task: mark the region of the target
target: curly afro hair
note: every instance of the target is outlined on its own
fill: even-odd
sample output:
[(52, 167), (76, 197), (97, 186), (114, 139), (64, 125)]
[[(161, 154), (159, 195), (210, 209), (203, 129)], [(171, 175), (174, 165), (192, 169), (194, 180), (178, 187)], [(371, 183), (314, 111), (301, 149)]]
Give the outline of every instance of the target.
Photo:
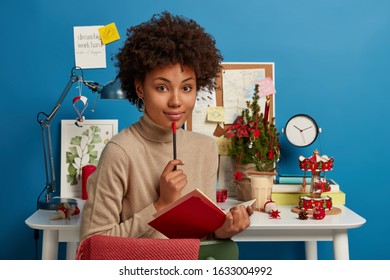
[(134, 80), (144, 81), (146, 74), (156, 68), (178, 63), (189, 66), (195, 72), (196, 76), (197, 90), (202, 89), (206, 89), (211, 90), (215, 88), (215, 84), (214, 79), (217, 75), (220, 69), (220, 64), (223, 58), (215, 45), (215, 39), (193, 20), (178, 16), (171, 15), (168, 11), (155, 15), (148, 21), (136, 26), (131, 27), (127, 31), (127, 38), (124, 45), (120, 50), (116, 57), (118, 61), (116, 65), (119, 69), (119, 77), (121, 81), (123, 90), (127, 93), (127, 97), (132, 104), (135, 104), (138, 98), (134, 85)]

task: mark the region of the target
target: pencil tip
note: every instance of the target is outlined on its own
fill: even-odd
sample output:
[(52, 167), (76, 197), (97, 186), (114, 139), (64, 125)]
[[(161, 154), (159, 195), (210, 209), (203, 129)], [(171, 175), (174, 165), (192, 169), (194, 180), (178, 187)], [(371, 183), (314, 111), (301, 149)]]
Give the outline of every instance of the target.
[(172, 122), (172, 132), (175, 133), (176, 133), (176, 122)]

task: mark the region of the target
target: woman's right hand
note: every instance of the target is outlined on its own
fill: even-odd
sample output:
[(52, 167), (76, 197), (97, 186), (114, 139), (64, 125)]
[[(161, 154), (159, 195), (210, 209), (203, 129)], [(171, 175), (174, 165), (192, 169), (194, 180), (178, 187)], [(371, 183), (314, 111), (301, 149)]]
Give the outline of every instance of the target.
[(168, 163), (162, 173), (160, 179), (159, 194), (159, 198), (154, 204), (157, 211), (168, 205), (174, 201), (181, 197), (181, 193), (183, 189), (187, 183), (187, 177), (181, 169), (176, 169), (175, 171), (175, 166), (180, 165), (185, 165), (181, 160), (172, 160), (168, 162)]

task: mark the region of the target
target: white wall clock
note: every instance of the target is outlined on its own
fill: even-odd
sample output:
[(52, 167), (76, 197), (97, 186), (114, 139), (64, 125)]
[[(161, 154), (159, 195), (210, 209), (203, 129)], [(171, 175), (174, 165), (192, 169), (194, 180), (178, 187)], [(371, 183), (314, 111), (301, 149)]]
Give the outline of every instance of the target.
[(300, 147), (305, 147), (311, 145), (315, 141), (317, 137), (320, 132), (320, 129), (317, 124), (315, 120), (311, 117), (305, 114), (298, 114), (291, 117), (287, 122), (283, 131), (285, 134), (288, 141), (295, 146)]

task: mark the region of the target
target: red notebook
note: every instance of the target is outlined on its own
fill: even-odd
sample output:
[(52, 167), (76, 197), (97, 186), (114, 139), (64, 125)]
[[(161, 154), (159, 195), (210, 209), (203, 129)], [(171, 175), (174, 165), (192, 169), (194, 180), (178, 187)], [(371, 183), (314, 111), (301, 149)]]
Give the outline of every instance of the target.
[[(200, 239), (205, 237), (216, 230), (224, 223), (226, 215), (224, 210), (223, 210), (198, 189), (195, 190), (185, 195), (168, 206), (162, 209), (154, 215), (155, 219), (148, 224), (169, 238), (196, 238)], [(249, 205), (250, 205), (254, 202), (252, 201)]]

